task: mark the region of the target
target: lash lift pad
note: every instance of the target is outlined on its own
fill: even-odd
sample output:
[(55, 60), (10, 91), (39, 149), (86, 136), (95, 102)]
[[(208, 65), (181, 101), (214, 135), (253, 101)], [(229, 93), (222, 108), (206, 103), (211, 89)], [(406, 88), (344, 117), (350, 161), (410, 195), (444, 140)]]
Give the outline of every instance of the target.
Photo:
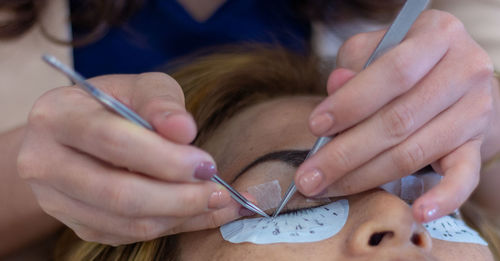
[(248, 242), (256, 244), (289, 243), (304, 243), (320, 241), (331, 237), (338, 233), (344, 226), (347, 220), (349, 211), (349, 205), (347, 200), (343, 199), (329, 204), (309, 209), (299, 210), (295, 212), (287, 213), (280, 215), (274, 218), (253, 218), (238, 220), (227, 224), (220, 227), (221, 234), (224, 239), (232, 243), (239, 243)]

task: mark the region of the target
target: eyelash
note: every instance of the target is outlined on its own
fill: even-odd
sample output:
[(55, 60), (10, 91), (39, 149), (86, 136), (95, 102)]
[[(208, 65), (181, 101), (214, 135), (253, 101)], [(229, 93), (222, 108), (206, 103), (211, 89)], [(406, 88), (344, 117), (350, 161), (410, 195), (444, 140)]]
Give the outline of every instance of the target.
[(305, 208), (295, 209), (291, 209), (283, 212), (280, 214), (284, 214), (295, 215), (310, 211), (313, 211), (311, 210), (315, 207), (307, 207)]

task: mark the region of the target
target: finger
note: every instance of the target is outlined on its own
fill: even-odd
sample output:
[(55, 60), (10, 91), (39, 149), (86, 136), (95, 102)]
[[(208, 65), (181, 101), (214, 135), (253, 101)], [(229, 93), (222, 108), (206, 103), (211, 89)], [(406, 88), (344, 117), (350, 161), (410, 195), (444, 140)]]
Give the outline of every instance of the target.
[[(327, 174), (335, 176), (331, 180), (337, 179), (342, 175), (351, 171), (366, 163), (380, 153), (402, 142), (434, 117), (454, 104), (463, 96), (471, 85), (475, 85), (475, 89), (488, 87), (488, 80), (483, 75), (482, 68), (478, 66), (472, 70), (466, 66), (457, 66), (457, 56), (447, 56), (433, 69), (431, 73), (418, 83), (413, 89), (386, 105), (371, 117), (337, 136), (305, 164), (311, 168), (318, 164), (322, 169), (329, 170)], [(339, 159), (332, 162), (332, 158)]]
[[(247, 210), (234, 200), (232, 203), (226, 207), (222, 209), (217, 210), (188, 219), (180, 226), (175, 228), (171, 231), (173, 235), (174, 234), (182, 232), (194, 231), (206, 229), (211, 228), (216, 228), (221, 226), (243, 216), (246, 216), (246, 211), (242, 211), (242, 209)], [(241, 194), (254, 203), (256, 203), (250, 195), (250, 194), (243, 192)]]
[(124, 216), (143, 217), (150, 216), (169, 216), (180, 217), (198, 215), (216, 209), (221, 208), (230, 203), (231, 199), (228, 192), (213, 182), (183, 183), (168, 183), (153, 179), (121, 169), (114, 169), (84, 155), (67, 148), (62, 148), (57, 151), (53, 151), (53, 156), (65, 163), (52, 168), (48, 173), (44, 182), (52, 185), (59, 190), (90, 205)]
[(357, 74), (353, 71), (348, 69), (343, 68), (340, 68), (333, 70), (328, 79), (327, 85), (327, 89), (328, 95), (331, 95), (356, 75)]
[(472, 193), (477, 186), (479, 182), (481, 162), (481, 157), (480, 153), (481, 141), (478, 139), (474, 139), (461, 146), (456, 150), (440, 160), (444, 172), (444, 176), (441, 182), (435, 187), (417, 199), (412, 208), (413, 214), (417, 221), (423, 223), (428, 222), (448, 214), (459, 208), (467, 199)]
[(184, 144), (190, 143), (196, 135), (196, 125), (191, 115), (185, 110), (184, 101), (184, 96), (181, 88), (175, 80), (165, 73), (145, 73), (137, 75), (124, 75), (102, 76), (88, 80), (99, 88), (123, 102), (147, 121), (152, 124), (155, 129), (160, 135), (173, 142)]
[(118, 215), (93, 207), (78, 200), (74, 199), (59, 191), (46, 186), (41, 186), (34, 184), (33, 189), (39, 199), (44, 210), (50, 215), (55, 217), (69, 227), (81, 238), (87, 241), (96, 242), (113, 245), (118, 245), (150, 240), (158, 237), (164, 235), (166, 231), (182, 223), (184, 219), (174, 218), (131, 218)]
[[(370, 189), (410, 174), (436, 160), (443, 157), (470, 139), (480, 135), (489, 120), (488, 116), (491, 109), (491, 97), (487, 95), (489, 91), (485, 88), (468, 93), (456, 104), (435, 118), (401, 143), (385, 151), (361, 166), (349, 172), (343, 172), (342, 167), (352, 160), (336, 151), (328, 157), (323, 157), (329, 161), (314, 162), (316, 156), (321, 153), (329, 153), (327, 146), (300, 167), (295, 178), (298, 188), (303, 194), (310, 196), (318, 194), (328, 187), (326, 196), (339, 196), (356, 193)], [(331, 162), (339, 162), (340, 170), (331, 170)], [(346, 150), (338, 150), (343, 152)]]
[(442, 37), (441, 33), (427, 24), (419, 27), (413, 27), (408, 36), (403, 42), (385, 54), (351, 80), (342, 88), (319, 104), (311, 114), (310, 123), (317, 122), (314, 126), (310, 125), (312, 132), (318, 136), (329, 136), (350, 127), (367, 118), (393, 99), (406, 92), (424, 77), (438, 63), (448, 50), (449, 42), (446, 37)]
[[(93, 100), (83, 99), (81, 93), (75, 92), (66, 94), (64, 99), (54, 100), (55, 106), (59, 108), (63, 108), (50, 124), (56, 128), (55, 139), (60, 143), (75, 148), (116, 166), (127, 168), (163, 180), (177, 182), (193, 181), (203, 179), (209, 179), (216, 172), (214, 161), (209, 154), (193, 146), (174, 144), (152, 132), (102, 109), (102, 107)], [(82, 106), (77, 110), (71, 109), (76, 102)]]

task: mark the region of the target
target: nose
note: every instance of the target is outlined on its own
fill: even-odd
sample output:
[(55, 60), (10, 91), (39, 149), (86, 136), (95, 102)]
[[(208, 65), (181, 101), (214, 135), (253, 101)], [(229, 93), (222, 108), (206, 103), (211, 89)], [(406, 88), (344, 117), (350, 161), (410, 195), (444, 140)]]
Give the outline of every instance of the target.
[(364, 219), (354, 230), (348, 240), (348, 247), (351, 253), (358, 255), (364, 255), (377, 256), (381, 253), (398, 253), (402, 254), (406, 251), (416, 252), (429, 253), (432, 247), (432, 241), (428, 233), (423, 226), (414, 220), (410, 207), (398, 199), (399, 202), (390, 202), (390, 207), (372, 215), (369, 212)]

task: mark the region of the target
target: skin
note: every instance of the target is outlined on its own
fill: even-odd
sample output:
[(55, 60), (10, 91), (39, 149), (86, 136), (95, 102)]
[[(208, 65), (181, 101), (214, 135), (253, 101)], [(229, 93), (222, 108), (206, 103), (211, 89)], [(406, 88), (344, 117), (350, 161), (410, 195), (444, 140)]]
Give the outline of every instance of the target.
[[(331, 238), (314, 243), (257, 245), (249, 243), (233, 244), (223, 240), (218, 229), (187, 233), (180, 235), (181, 260), (304, 260), (308, 259), (321, 260), (398, 260), (405, 258), (409, 260), (493, 260), (487, 247), (474, 244), (456, 243), (432, 239), (420, 223), (416, 221), (409, 206), (397, 197), (381, 190), (373, 190), (347, 197), (350, 205), (350, 213), (346, 224), (340, 232)], [(295, 97), (273, 100), (248, 108), (220, 126), (213, 136), (203, 147), (213, 155), (220, 164), (221, 176), (227, 180), (233, 180), (236, 174), (245, 166), (261, 155), (278, 150), (303, 150), (311, 147), (316, 138), (308, 130), (305, 121), (317, 103), (321, 101), (321, 97)], [(239, 191), (245, 191), (248, 187), (275, 179), (279, 180), (284, 192), (292, 179), (295, 169), (289, 165), (278, 161), (270, 161), (258, 165), (241, 175), (233, 184)], [(292, 209), (308, 207), (316, 203), (307, 202), (303, 196), (298, 195), (286, 206)], [(382, 231), (392, 232), (393, 236), (385, 236), (378, 246), (367, 245), (371, 235)], [(412, 242), (412, 236), (420, 239)]]
[[(92, 82), (106, 92), (124, 102), (153, 125), (158, 135), (142, 129), (112, 114), (76, 87), (57, 88), (40, 97), (34, 106), (26, 125), (11, 133), (1, 134), (0, 143), (11, 151), (19, 151), (16, 159), (6, 160), (1, 167), (7, 170), (4, 179), (10, 188), (27, 193), (15, 198), (14, 206), (25, 206), (36, 220), (43, 220), (35, 226), (46, 231), (56, 226), (40, 209), (70, 227), (84, 240), (116, 245), (148, 240), (169, 234), (216, 227), (239, 217), (240, 207), (230, 199), (228, 193), (211, 183), (195, 178), (194, 174), (199, 166), (214, 164), (213, 155), (188, 144), (196, 136), (196, 127), (192, 118), (185, 110), (183, 92), (173, 79), (163, 74), (154, 73), (138, 75), (113, 75), (95, 78)], [(492, 93), (493, 80), (491, 63), (485, 52), (472, 41), (457, 19), (446, 13), (428, 10), (419, 18), (403, 43), (383, 56), (362, 73), (360, 68), (384, 32), (360, 34), (345, 43), (340, 51), (338, 64), (344, 68), (332, 72), (328, 85), (329, 97), (311, 113), (309, 127), (315, 135), (327, 135), (342, 131), (342, 135), (299, 168), (295, 178), (299, 190), (306, 195), (315, 195), (325, 190), (331, 197), (360, 192), (401, 177), (429, 163), (445, 176), (443, 184), (416, 201), (413, 214), (418, 221), (434, 219), (458, 207), (471, 193), (479, 181), (480, 155), (484, 161), (500, 150), (500, 112), (498, 92)], [(315, 116), (325, 112), (335, 116), (335, 126), (320, 132)], [(0, 219), (3, 228), (11, 226), (13, 218), (3, 215)], [(311, 170), (320, 170), (316, 178), (305, 177)], [(31, 185), (35, 198), (30, 194), (25, 182)], [(32, 239), (42, 231), (32, 230)], [(434, 140), (442, 140), (441, 146), (435, 146)], [(330, 161), (332, 155), (342, 160)], [(443, 133), (451, 126), (453, 131)], [(423, 100), (426, 106), (418, 105)], [(225, 167), (222, 161), (218, 168)]]

